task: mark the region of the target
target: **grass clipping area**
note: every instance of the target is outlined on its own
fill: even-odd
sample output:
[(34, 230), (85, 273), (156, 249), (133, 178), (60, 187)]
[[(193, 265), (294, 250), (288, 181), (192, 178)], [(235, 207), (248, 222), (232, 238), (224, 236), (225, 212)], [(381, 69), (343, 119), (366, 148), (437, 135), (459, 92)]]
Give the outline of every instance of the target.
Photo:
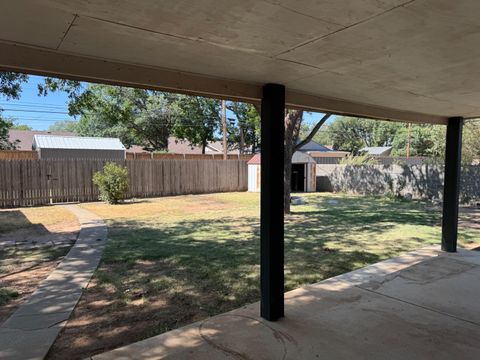
[[(103, 217), (109, 225), (109, 240), (100, 266), (65, 329), (51, 352), (51, 358), (83, 357), (157, 334), (259, 300), (259, 193), (226, 193), (220, 194), (171, 197), (114, 206), (100, 203), (84, 204), (83, 207)], [(326, 194), (304, 194), (307, 204), (292, 207), (293, 213), (285, 219), (285, 270), (287, 291), (311, 283), (356, 269), (397, 255), (404, 252), (440, 242), (440, 212), (421, 202), (409, 202), (383, 198)], [(460, 229), (460, 244), (470, 243), (479, 238), (479, 231)]]

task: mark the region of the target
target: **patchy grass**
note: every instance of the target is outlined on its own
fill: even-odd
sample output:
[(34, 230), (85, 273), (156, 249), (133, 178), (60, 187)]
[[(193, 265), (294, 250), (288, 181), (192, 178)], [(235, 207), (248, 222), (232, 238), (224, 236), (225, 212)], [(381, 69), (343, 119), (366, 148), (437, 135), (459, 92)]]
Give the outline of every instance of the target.
[[(0, 210), (0, 322), (6, 319), (24, 299), (30, 295), (37, 287), (40, 282), (47, 277), (57, 264), (68, 251), (72, 243), (69, 239), (75, 238), (79, 228), (78, 220), (70, 211), (60, 206), (47, 206), (43, 207)], [(60, 243), (60, 239), (64, 242), (60, 246), (52, 245)]]
[(0, 288), (0, 306), (2, 306), (6, 304), (19, 296), (19, 294), (16, 290), (8, 288)]
[(77, 220), (75, 216), (69, 211), (60, 206), (46, 206), (42, 207), (27, 208), (13, 209), (8, 209), (0, 210), (0, 234), (11, 232), (20, 229), (26, 229), (41, 226), (46, 228), (60, 224), (64, 222), (76, 222)]
[(64, 256), (68, 253), (70, 247), (55, 247), (51, 246), (47, 247), (30, 249), (20, 249), (13, 247), (11, 247), (0, 249), (0, 275), (10, 274), (18, 271), (21, 269), (33, 267), (45, 262), (55, 261)]
[[(105, 218), (109, 227), (109, 240), (100, 266), (63, 332), (50, 353), (50, 358), (80, 358), (163, 332), (203, 318), (230, 310), (259, 299), (259, 195), (250, 193), (227, 193), (222, 194), (169, 197), (113, 206), (100, 203), (85, 204), (81, 206)], [(293, 206), (293, 214), (287, 217), (285, 227), (286, 236), (285, 251), (286, 291), (365, 266), (417, 248), (440, 242), (440, 212), (421, 202), (407, 202), (383, 198), (325, 194), (306, 194), (307, 205)], [(460, 244), (479, 241), (479, 231), (461, 230)]]

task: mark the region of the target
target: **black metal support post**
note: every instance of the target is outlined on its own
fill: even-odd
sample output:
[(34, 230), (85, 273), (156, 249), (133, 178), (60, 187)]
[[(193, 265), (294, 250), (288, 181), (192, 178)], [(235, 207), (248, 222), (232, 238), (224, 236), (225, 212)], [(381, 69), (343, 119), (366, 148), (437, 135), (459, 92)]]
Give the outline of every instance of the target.
[(284, 205), (283, 201), (284, 167), (284, 127), (285, 105), (285, 86), (276, 84), (266, 84), (263, 89), (263, 96), (261, 106), (261, 316), (270, 321), (274, 321), (284, 316)]
[(442, 250), (449, 252), (456, 252), (457, 244), (458, 216), (459, 198), (459, 192), (461, 168), (461, 156), (462, 138), (463, 118), (459, 117), (453, 117), (448, 120), (446, 139), (445, 170), (443, 205), (442, 232)]

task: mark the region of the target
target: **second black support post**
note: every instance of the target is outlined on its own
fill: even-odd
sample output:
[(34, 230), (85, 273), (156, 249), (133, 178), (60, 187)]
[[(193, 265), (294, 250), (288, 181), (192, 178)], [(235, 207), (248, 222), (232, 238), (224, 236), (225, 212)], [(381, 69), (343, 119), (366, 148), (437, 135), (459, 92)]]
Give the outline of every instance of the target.
[(442, 227), (442, 250), (449, 252), (456, 252), (457, 246), (458, 222), (459, 195), (461, 168), (461, 154), (462, 142), (463, 118), (459, 117), (453, 117), (448, 120), (446, 138), (444, 186)]
[(284, 316), (284, 205), (283, 201), (284, 171), (284, 127), (285, 105), (285, 86), (276, 84), (268, 84), (263, 87), (263, 94), (261, 106), (261, 316), (267, 320), (274, 321)]

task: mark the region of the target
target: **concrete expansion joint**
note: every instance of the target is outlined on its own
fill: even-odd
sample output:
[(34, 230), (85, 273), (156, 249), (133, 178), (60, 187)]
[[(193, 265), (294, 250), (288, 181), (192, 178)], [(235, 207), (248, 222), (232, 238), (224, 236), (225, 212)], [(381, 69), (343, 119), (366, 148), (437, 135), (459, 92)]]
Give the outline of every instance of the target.
[(354, 285), (355, 287), (371, 293), (391, 299), (400, 302), (432, 312), (448, 317), (461, 321), (480, 327), (480, 323), (479, 323), (466, 319), (429, 307), (405, 300), (392, 296), (383, 293), (370, 289), (366, 288), (361, 285)]

